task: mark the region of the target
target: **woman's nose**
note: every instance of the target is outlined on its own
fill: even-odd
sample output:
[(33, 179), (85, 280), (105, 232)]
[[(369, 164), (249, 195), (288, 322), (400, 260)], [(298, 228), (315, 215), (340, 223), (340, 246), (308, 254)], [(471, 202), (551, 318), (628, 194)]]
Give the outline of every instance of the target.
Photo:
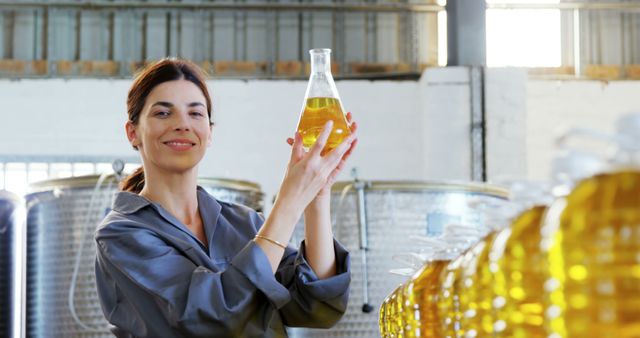
[(188, 118), (188, 114), (184, 113), (179, 113), (181, 114), (175, 114), (178, 115), (178, 120), (176, 121), (175, 130), (178, 131), (188, 131), (190, 130), (190, 126), (189, 124), (190, 122)]

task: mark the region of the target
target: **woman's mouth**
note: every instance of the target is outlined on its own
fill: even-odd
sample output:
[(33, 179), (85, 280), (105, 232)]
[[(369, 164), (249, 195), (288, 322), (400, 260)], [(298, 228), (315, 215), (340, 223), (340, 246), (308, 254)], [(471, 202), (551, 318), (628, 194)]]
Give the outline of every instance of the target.
[(195, 143), (192, 142), (188, 140), (172, 140), (163, 143), (172, 149), (176, 151), (184, 151), (189, 150), (195, 146)]

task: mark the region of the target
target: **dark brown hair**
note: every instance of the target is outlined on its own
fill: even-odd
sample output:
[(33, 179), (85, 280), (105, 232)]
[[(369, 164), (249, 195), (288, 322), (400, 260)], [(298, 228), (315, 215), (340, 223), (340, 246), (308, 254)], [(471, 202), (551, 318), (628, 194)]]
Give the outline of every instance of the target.
[[(148, 66), (137, 75), (128, 93), (127, 103), (128, 119), (135, 125), (139, 124), (140, 115), (150, 92), (157, 86), (162, 83), (177, 80), (186, 80), (191, 82), (200, 88), (205, 98), (210, 125), (213, 125), (212, 118), (212, 108), (211, 99), (205, 82), (208, 76), (202, 69), (190, 61), (171, 58), (165, 58)], [(123, 180), (120, 189), (126, 191), (137, 193), (141, 191), (145, 184), (143, 167), (140, 167), (132, 174)]]

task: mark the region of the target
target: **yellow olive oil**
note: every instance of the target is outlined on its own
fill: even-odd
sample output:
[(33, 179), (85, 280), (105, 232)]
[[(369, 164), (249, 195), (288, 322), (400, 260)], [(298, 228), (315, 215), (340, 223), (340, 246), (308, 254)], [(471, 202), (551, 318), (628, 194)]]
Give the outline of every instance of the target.
[(457, 336), (463, 336), (484, 337), (492, 335), (494, 318), (493, 313), (493, 286), (494, 280), (489, 259), (489, 255), (492, 245), (497, 234), (494, 230), (481, 241), (471, 248), (465, 255), (465, 259), (463, 260), (460, 278), (454, 282), (457, 286), (460, 302), (460, 324), (457, 330)]
[(439, 279), (442, 272), (449, 262), (448, 260), (434, 260), (425, 264), (412, 278), (407, 284), (405, 288), (405, 308), (404, 313), (405, 333), (405, 337), (441, 337), (441, 326), (437, 311), (437, 300), (439, 289)]
[(456, 337), (457, 333), (456, 331), (460, 324), (460, 310), (458, 293), (456, 280), (459, 280), (462, 272), (462, 263), (465, 256), (459, 256), (448, 264), (440, 276), (439, 282), (440, 286), (437, 303), (438, 314), (440, 321), (442, 337)]
[(545, 227), (554, 230), (548, 249), (549, 272), (550, 276), (545, 285), (548, 295), (546, 304), (547, 327), (553, 337), (578, 337), (621, 338), (640, 337), (640, 171), (625, 170), (613, 173), (601, 174), (582, 181), (566, 198), (552, 205), (545, 220)]
[(339, 100), (335, 98), (325, 97), (313, 97), (307, 99), (306, 103), (298, 124), (297, 131), (301, 134), (303, 141), (303, 146), (308, 149), (315, 143), (327, 121), (333, 120), (333, 128), (323, 152), (328, 152), (335, 148), (350, 134), (350, 130)]
[(509, 228), (504, 230), (498, 236), (502, 239), (496, 241), (495, 255), (492, 259), (496, 265), (494, 275), (497, 304), (495, 308), (495, 326), (498, 330), (497, 334), (502, 337), (527, 338), (542, 338), (548, 336), (543, 326), (544, 322), (544, 294), (545, 270), (547, 266), (546, 257), (540, 248), (542, 219), (546, 211), (546, 206), (536, 206), (522, 212), (511, 224)]

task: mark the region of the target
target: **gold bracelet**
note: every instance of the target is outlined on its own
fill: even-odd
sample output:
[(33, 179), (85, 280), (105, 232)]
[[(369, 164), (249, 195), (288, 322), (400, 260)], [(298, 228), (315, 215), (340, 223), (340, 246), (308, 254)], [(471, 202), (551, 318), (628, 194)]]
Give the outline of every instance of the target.
[(273, 239), (263, 236), (256, 234), (255, 237), (256, 238), (262, 239), (272, 243), (282, 248), (282, 249), (286, 249), (286, 246), (279, 242)]

